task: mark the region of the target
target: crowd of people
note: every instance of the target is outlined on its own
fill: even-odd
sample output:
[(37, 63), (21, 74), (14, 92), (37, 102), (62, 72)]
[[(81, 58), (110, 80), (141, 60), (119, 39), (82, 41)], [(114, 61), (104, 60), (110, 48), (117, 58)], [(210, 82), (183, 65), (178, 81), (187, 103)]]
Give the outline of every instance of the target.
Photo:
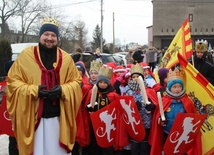
[[(126, 57), (127, 61), (127, 66), (117, 66), (114, 62), (103, 64), (99, 60), (100, 48), (96, 52), (96, 59), (90, 62), (90, 70), (87, 72), (84, 62), (78, 60), (83, 50), (79, 47), (72, 58), (67, 52), (57, 47), (59, 32), (57, 22), (53, 19), (45, 19), (41, 28), (38, 46), (34, 46), (24, 49), (19, 56), (7, 69), (8, 72), (6, 94), (8, 111), (11, 117), (15, 137), (9, 139), (17, 141), (16, 154), (25, 155), (65, 155), (69, 154), (76, 155), (147, 155), (162, 154), (164, 145), (177, 114), (180, 113), (196, 113), (193, 101), (189, 99), (186, 93), (183, 76), (184, 73), (182, 69), (176, 66), (170, 69), (162, 68), (158, 68), (158, 80), (154, 75), (154, 70), (156, 66), (160, 62), (164, 52), (153, 47), (144, 52), (141, 45), (134, 49), (130, 49)], [(141, 120), (145, 129), (145, 136), (143, 140), (139, 141), (128, 135), (128, 144), (120, 147), (112, 146), (105, 148), (100, 146), (97, 141), (90, 116), (91, 114), (96, 112), (107, 106), (121, 96), (133, 96)], [(214, 69), (213, 64), (206, 59), (204, 47), (204, 41), (198, 41), (193, 63), (196, 69), (214, 86)], [(186, 153), (189, 155), (201, 155), (201, 138), (199, 133), (191, 147)], [(163, 104), (163, 109), (166, 120), (162, 120), (158, 101), (157, 92), (160, 92)], [(94, 103), (92, 107), (91, 101), (94, 96), (93, 91), (95, 85), (97, 89)], [(141, 77), (145, 86), (145, 90), (141, 89), (139, 81)], [(143, 92), (147, 94), (148, 101), (144, 100)], [(124, 128), (119, 129), (124, 131)]]

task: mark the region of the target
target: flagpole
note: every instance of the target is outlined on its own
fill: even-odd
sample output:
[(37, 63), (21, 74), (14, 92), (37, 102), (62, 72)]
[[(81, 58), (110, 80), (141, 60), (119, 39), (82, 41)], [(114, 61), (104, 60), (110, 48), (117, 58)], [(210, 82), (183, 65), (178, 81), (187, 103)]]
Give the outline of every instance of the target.
[(192, 54), (191, 59), (192, 57), (192, 63), (193, 67), (195, 67), (194, 64), (194, 56)]

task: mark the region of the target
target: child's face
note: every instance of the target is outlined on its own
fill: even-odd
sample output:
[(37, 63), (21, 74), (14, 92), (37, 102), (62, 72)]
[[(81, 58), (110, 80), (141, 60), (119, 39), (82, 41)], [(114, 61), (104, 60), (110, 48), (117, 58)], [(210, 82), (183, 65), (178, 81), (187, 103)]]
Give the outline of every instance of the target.
[(140, 75), (138, 74), (133, 74), (132, 76), (132, 80), (136, 82), (137, 82), (138, 78)]
[(108, 84), (104, 81), (102, 80), (98, 82), (98, 87), (102, 89), (106, 89), (108, 86)]
[(150, 74), (149, 73), (148, 69), (144, 69), (143, 73), (144, 77), (146, 77)]
[(93, 70), (91, 70), (90, 73), (90, 77), (92, 81), (96, 81), (98, 77), (98, 72)]
[(117, 73), (116, 71), (116, 76), (118, 77), (124, 72), (122, 71), (118, 71)]
[(83, 75), (81, 70), (78, 70), (78, 71), (81, 76), (83, 76)]
[(202, 58), (202, 57), (204, 53), (205, 52), (196, 52), (197, 59), (198, 58)]
[(174, 94), (179, 94), (182, 90), (182, 85), (178, 83), (174, 83), (176, 84), (173, 84), (170, 91)]

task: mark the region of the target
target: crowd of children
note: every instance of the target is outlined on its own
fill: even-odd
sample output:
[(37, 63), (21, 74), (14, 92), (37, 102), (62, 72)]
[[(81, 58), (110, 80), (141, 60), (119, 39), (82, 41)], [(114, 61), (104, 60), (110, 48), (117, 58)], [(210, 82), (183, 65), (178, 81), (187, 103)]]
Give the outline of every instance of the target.
[[(158, 69), (158, 79), (153, 78), (155, 77), (149, 66), (144, 62), (133, 62), (133, 64), (128, 64), (126, 67), (122, 66), (118, 66), (114, 63), (103, 64), (99, 61), (93, 60), (91, 63), (89, 72), (87, 72), (84, 62), (80, 61), (75, 62), (77, 68), (82, 78), (82, 82), (81, 86), (83, 95), (82, 102), (77, 115), (76, 120), (77, 127), (76, 140), (74, 147), (72, 151), (72, 155), (151, 155), (155, 154), (160, 155), (164, 153), (163, 148), (171, 128), (178, 113), (196, 113), (194, 105), (185, 92), (185, 87), (183, 79), (184, 77), (184, 72), (178, 67), (170, 68), (172, 69), (162, 68)], [(106, 148), (100, 146), (97, 142), (90, 115), (107, 106), (120, 97), (121, 96), (133, 96), (136, 106), (145, 130), (145, 136), (143, 140), (139, 141), (130, 136), (129, 139), (129, 144), (118, 149), (113, 145)], [(194, 141), (198, 141), (185, 153), (189, 155), (201, 155), (201, 144), (200, 133)], [(163, 104), (163, 109), (166, 120), (161, 120), (160, 113), (161, 109), (158, 102), (157, 92), (160, 92)], [(93, 90), (94, 85), (98, 88), (95, 97), (95, 102), (93, 106), (91, 106), (91, 98), (94, 98)], [(140, 76), (143, 80), (143, 84), (145, 87), (145, 91), (140, 86), (139, 80)], [(149, 101), (145, 101), (145, 97), (143, 91), (145, 92)]]
[[(125, 67), (116, 65), (115, 63), (103, 64), (95, 60), (90, 63), (89, 77), (83, 79), (82, 89), (83, 93), (82, 103), (77, 118), (77, 131), (81, 131), (76, 137), (76, 143), (72, 153), (72, 155), (144, 155), (155, 154), (160, 155), (164, 152), (163, 147), (177, 114), (180, 113), (196, 113), (196, 111), (193, 102), (188, 97), (185, 91), (185, 88), (183, 80), (183, 72), (178, 66), (171, 69), (161, 68), (158, 71), (158, 79), (156, 80), (153, 73), (148, 65), (144, 62), (129, 64)], [(90, 114), (95, 112), (107, 106), (121, 96), (133, 96), (145, 130), (145, 137), (142, 141), (138, 141), (129, 136), (129, 145), (121, 147), (119, 150), (113, 145), (107, 148), (100, 147), (97, 142), (91, 121)], [(157, 92), (160, 92), (162, 98), (164, 114), (167, 120), (163, 122), (160, 118), (160, 110), (158, 101)], [(146, 104), (138, 79), (142, 77), (145, 86), (145, 90), (149, 101)], [(200, 147), (197, 142), (186, 154), (192, 154), (196, 152), (200, 155), (201, 145)], [(95, 105), (91, 108), (92, 89), (95, 84), (97, 87)], [(76, 62), (76, 66), (84, 78), (85, 75), (85, 70), (83, 62)], [(200, 141), (200, 136), (195, 140)]]

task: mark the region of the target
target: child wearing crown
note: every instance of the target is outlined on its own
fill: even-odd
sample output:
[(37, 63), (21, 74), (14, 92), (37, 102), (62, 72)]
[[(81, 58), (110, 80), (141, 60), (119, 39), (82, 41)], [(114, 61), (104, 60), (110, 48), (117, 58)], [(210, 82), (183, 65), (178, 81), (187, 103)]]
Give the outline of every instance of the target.
[[(76, 141), (78, 142), (77, 146), (79, 145), (81, 148), (82, 146), (82, 155), (84, 155), (88, 153), (90, 149), (89, 146), (88, 148), (90, 142), (89, 141), (90, 134), (89, 130), (90, 124), (90, 118), (89, 114), (86, 110), (86, 107), (88, 103), (86, 101), (87, 96), (88, 96), (90, 91), (96, 83), (97, 82), (98, 74), (99, 70), (101, 66), (101, 62), (99, 61), (95, 61), (95, 60), (91, 62), (90, 66), (88, 82), (83, 85), (82, 88), (83, 97), (82, 99), (82, 103), (78, 112), (77, 119), (76, 117), (77, 123), (77, 128)], [(76, 150), (76, 152), (72, 151), (73, 155), (79, 155), (78, 148), (78, 146)], [(82, 119), (82, 120), (80, 119), (81, 117)]]
[(205, 40), (197, 40), (196, 43), (195, 51), (194, 60), (193, 66), (209, 81), (213, 86), (214, 84), (214, 68), (212, 60), (212, 56), (209, 56), (210, 53), (207, 52), (208, 46), (208, 42)]
[[(92, 92), (93, 89), (90, 90), (84, 102), (88, 104), (87, 108), (86, 108), (88, 112), (93, 112), (97, 111), (106, 106), (110, 104), (120, 96), (115, 92), (115, 91), (113, 87), (110, 83), (110, 79), (112, 75), (113, 71), (113, 69), (105, 65), (103, 65), (100, 69), (98, 75), (97, 81), (96, 83), (97, 89), (95, 103), (96, 103), (93, 109), (90, 105), (91, 96), (92, 98)], [(93, 130), (92, 127), (89, 129), (90, 134), (91, 134), (89, 138), (90, 138), (90, 142), (89, 146), (91, 149), (89, 150), (89, 154), (94, 155), (103, 155), (105, 151), (105, 155), (110, 155), (114, 154), (114, 150), (113, 146), (108, 148), (103, 148), (99, 146), (98, 145), (96, 141), (95, 135)]]
[[(135, 139), (131, 139), (131, 155), (140, 155), (144, 154), (145, 155), (149, 155), (150, 153), (150, 146), (148, 143), (148, 136), (149, 136), (152, 119), (152, 111), (154, 111), (155, 107), (156, 107), (154, 103), (155, 101), (150, 97), (151, 95), (152, 90), (148, 88), (146, 88), (146, 92), (149, 98), (150, 103), (144, 103), (142, 94), (139, 85), (138, 81), (138, 77), (141, 76), (143, 79), (143, 67), (136, 63), (137, 64), (133, 64), (131, 68), (131, 76), (128, 82), (128, 84), (125, 88), (126, 96), (133, 96), (135, 101), (137, 105), (138, 110), (140, 114), (144, 127), (145, 127), (146, 135), (143, 141), (139, 142), (134, 140)], [(154, 92), (153, 96), (155, 94)]]
[[(149, 138), (149, 141), (152, 147), (151, 148), (151, 154), (161, 154), (163, 150), (163, 147), (171, 128), (178, 113), (196, 113), (195, 106), (194, 108), (194, 103), (188, 97), (185, 91), (184, 83), (183, 79), (184, 75), (184, 72), (176, 67), (174, 68), (176, 69), (170, 69), (168, 73), (167, 79), (168, 79), (166, 91), (166, 96), (163, 96), (162, 100), (163, 104), (164, 116), (165, 114), (166, 121), (162, 121), (160, 115), (160, 111), (158, 107), (156, 111), (155, 109), (153, 120), (152, 123), (152, 127), (151, 131), (152, 133)], [(200, 136), (199, 136), (195, 139), (197, 139), (197, 143), (193, 146), (191, 150), (187, 152), (188, 154), (189, 155), (202, 155), (200, 141)]]

